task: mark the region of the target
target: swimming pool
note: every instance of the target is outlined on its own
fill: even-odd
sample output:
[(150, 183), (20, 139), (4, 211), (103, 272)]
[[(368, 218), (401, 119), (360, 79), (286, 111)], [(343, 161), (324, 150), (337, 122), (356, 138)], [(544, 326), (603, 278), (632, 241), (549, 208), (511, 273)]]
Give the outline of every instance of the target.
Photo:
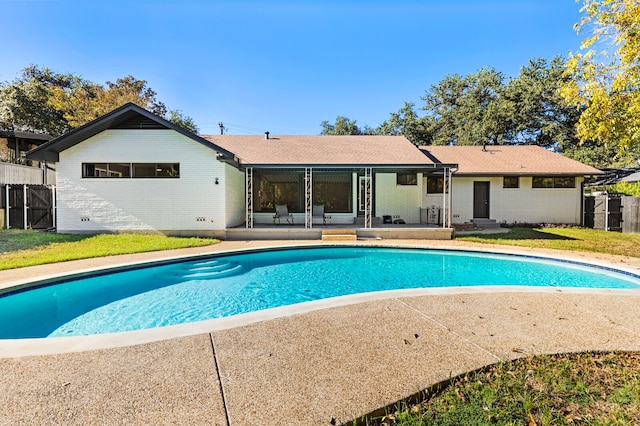
[(640, 289), (640, 276), (571, 262), (557, 262), (541, 258), (459, 251), (414, 249), (351, 247), (308, 247), (302, 248), (257, 251), (213, 256), (158, 265), (133, 267), (128, 270), (65, 280), (34, 288), (17, 291), (0, 296), (0, 338), (9, 339), (89, 335), (145, 329), (225, 317), (282, 306), (345, 295), (388, 290), (440, 287), (481, 286), (529, 286)]

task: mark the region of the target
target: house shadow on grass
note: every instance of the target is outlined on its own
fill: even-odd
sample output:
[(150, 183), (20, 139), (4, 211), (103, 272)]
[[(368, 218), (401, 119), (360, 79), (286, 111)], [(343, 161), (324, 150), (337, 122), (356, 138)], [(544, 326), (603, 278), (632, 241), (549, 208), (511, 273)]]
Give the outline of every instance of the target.
[(502, 240), (500, 241), (509, 240), (563, 240), (567, 241), (574, 240), (579, 240), (576, 238), (556, 234), (551, 232), (547, 232), (542, 228), (525, 228), (515, 227), (510, 229), (508, 233), (490, 233), (486, 234), (476, 233), (477, 234), (471, 233), (463, 235), (456, 238), (463, 239), (467, 238), (477, 240)]
[(76, 242), (93, 237), (93, 234), (59, 234), (36, 230), (6, 229), (0, 231), (0, 253), (41, 248), (49, 245), (53, 243)]

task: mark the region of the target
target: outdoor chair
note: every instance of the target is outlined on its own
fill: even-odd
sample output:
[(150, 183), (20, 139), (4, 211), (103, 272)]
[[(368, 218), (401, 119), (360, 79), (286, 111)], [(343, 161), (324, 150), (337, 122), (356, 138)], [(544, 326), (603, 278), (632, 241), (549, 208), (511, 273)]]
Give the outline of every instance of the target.
[(277, 220), (279, 224), (283, 218), (288, 222), (286, 223), (294, 224), (294, 218), (292, 214), (288, 211), (288, 209), (287, 205), (275, 205), (276, 212), (274, 216), (273, 217), (274, 224), (276, 223), (276, 219)]
[(324, 208), (324, 204), (318, 205), (313, 204), (312, 215), (312, 219), (318, 218), (322, 219), (322, 224), (326, 226), (326, 222), (327, 216), (325, 215)]

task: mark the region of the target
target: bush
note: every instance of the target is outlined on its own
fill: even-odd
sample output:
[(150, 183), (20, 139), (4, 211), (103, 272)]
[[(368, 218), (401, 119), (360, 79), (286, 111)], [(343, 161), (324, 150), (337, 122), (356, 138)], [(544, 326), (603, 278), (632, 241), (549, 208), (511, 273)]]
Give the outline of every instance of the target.
[(633, 184), (626, 182), (619, 182), (609, 188), (609, 193), (615, 193), (619, 194), (632, 196), (636, 197), (640, 197), (640, 182)]

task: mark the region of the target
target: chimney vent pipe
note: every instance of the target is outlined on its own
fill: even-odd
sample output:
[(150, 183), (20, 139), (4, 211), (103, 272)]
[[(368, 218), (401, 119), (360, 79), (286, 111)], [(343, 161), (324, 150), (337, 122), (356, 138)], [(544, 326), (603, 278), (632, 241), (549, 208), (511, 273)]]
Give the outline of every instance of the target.
[(268, 140), (269, 138), (269, 136), (270, 132), (268, 131), (266, 131), (265, 134), (265, 140)]

